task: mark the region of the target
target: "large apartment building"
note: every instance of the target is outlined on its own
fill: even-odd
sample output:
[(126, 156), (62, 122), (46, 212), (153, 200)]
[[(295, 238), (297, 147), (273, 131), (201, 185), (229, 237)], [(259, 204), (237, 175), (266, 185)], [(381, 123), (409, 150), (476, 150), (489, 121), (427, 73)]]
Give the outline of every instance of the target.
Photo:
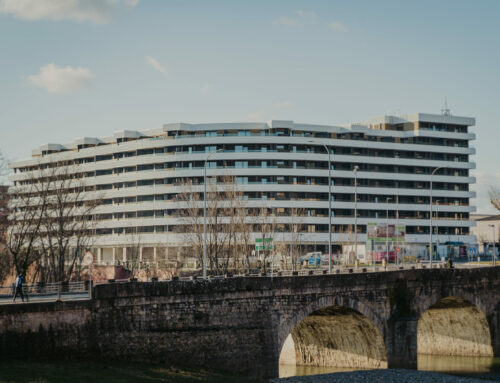
[[(475, 118), (419, 113), (403, 116), (385, 116), (346, 125), (313, 125), (280, 120), (259, 123), (167, 124), (157, 129), (138, 131), (120, 131), (106, 137), (97, 138), (85, 137), (68, 144), (46, 144), (33, 151), (31, 158), (12, 163), (14, 173), (10, 179), (15, 184), (22, 184), (35, 168), (69, 162), (83, 176), (88, 189), (102, 196), (104, 203), (98, 209), (98, 222), (94, 246), (98, 255), (98, 262), (109, 263), (126, 258), (126, 250), (133, 232), (141, 233), (144, 260), (167, 257), (183, 248), (182, 223), (176, 213), (182, 183), (189, 180), (202, 187), (206, 155), (213, 153), (207, 165), (207, 176), (222, 176), (227, 173), (234, 177), (249, 209), (265, 206), (272, 210), (280, 232), (274, 240), (291, 241), (289, 225), (293, 211), (302, 210), (300, 243), (327, 253), (329, 218), (328, 156), (324, 144), (329, 148), (331, 156), (331, 177), (332, 237), (335, 253), (356, 241), (360, 245), (358, 253), (363, 253), (368, 223), (398, 223), (405, 226), (405, 245), (415, 253), (425, 253), (429, 242), (430, 224), (430, 175), (436, 168), (443, 167), (433, 175), (432, 193), (434, 241), (443, 244), (447, 242), (473, 244), (477, 241), (470, 233), (470, 213), (475, 211), (469, 200), (476, 195), (469, 186), (476, 181), (469, 173), (476, 166), (469, 158), (476, 152), (469, 143), (476, 138), (469, 128), (475, 125)], [(355, 167), (358, 185), (355, 189)], [(352, 231), (356, 222), (357, 236)], [(357, 204), (353, 201), (356, 188)]]

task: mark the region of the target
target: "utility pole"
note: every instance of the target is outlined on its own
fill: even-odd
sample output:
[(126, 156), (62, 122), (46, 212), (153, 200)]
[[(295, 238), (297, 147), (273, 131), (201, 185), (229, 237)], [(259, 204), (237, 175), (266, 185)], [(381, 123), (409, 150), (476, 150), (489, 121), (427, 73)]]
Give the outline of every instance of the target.
[(387, 265), (389, 262), (389, 225), (388, 210), (388, 206), (389, 200), (392, 200), (392, 198), (388, 197), (386, 197), (386, 259)]
[(447, 167), (436, 167), (432, 172), (430, 178), (430, 229), (429, 246), (429, 250), (430, 268), (432, 268), (433, 256), (433, 250), (432, 225), (432, 216), (433, 212), (432, 205), (433, 207), (432, 192), (432, 187), (433, 177), (436, 172), (441, 169), (445, 168)]
[(328, 154), (328, 187), (329, 185), (328, 193), (328, 197), (329, 203), (328, 207), (329, 213), (329, 243), (328, 247), (329, 259), (329, 273), (333, 272), (332, 271), (332, 262), (331, 258), (332, 252), (332, 211), (331, 204), (332, 200), (331, 189), (331, 152), (327, 145), (314, 141), (308, 141), (308, 143), (312, 143), (318, 145), (322, 145), (325, 149)]
[(354, 168), (354, 184), (355, 188), (354, 199), (354, 221), (355, 251), (355, 259), (358, 259), (358, 240), (357, 219), (357, 173), (359, 169), (359, 166), (355, 165)]
[(493, 240), (492, 257), (492, 266), (495, 267), (496, 265), (496, 243), (495, 241), (496, 237), (495, 230), (495, 226), (494, 224), (490, 224), (489, 227), (491, 227), (493, 232)]

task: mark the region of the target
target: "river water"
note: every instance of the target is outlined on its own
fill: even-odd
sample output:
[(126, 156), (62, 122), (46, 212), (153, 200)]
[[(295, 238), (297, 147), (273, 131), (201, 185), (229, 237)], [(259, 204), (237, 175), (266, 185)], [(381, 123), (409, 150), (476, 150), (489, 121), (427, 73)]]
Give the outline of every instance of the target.
[[(418, 355), (418, 369), (421, 370), (470, 376), (488, 373), (496, 373), (500, 374), (500, 358), (487, 357), (451, 356), (429, 355)], [(359, 370), (361, 368), (342, 368), (328, 367), (300, 366), (280, 364), (279, 377), (284, 377), (310, 375)]]

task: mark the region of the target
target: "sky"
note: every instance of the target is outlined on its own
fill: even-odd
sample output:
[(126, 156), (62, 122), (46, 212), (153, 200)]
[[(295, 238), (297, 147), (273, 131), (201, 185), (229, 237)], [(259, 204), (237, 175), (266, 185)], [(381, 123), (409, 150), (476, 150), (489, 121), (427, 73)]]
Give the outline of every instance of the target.
[(9, 160), (28, 158), (33, 149), (44, 143), (66, 143), (83, 136), (107, 136), (118, 130), (139, 130), (153, 128), (172, 122), (235, 122), (283, 119), (309, 123), (338, 124), (360, 121), (384, 114), (439, 113), (446, 97), (452, 115), (475, 117), (477, 139), (471, 143), (478, 153), (471, 159), (478, 165), (475, 169), (478, 213), (494, 213), (488, 202), (487, 191), (490, 186), (500, 186), (499, 150), (500, 132), (500, 0), (426, 0), (266, 1), (56, 0), (0, 0), (0, 149)]

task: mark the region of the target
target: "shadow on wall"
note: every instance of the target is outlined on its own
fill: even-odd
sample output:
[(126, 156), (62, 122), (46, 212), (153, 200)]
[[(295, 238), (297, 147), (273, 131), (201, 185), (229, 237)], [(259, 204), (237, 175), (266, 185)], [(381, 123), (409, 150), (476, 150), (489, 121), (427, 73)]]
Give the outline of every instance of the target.
[(370, 320), (355, 310), (343, 307), (329, 307), (314, 312), (299, 323), (285, 341), (280, 356), (280, 371), (290, 365), (307, 366), (318, 366), (344, 368), (387, 368), (387, 360), (385, 347), (382, 336), (379, 331)]
[(459, 297), (449, 297), (442, 299), (423, 313), (418, 322), (417, 348), (419, 354), (445, 355), (462, 356), (493, 356), (490, 329), (485, 314), (473, 304)]

